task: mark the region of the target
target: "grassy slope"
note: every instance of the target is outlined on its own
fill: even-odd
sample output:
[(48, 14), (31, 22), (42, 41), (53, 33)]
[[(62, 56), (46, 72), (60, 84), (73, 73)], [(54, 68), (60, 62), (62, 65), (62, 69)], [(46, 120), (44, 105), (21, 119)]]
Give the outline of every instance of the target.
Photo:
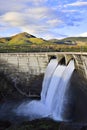
[(67, 37), (69, 38), (65, 38), (60, 40), (58, 39), (53, 39), (48, 41), (55, 43), (62, 44), (64, 43), (65, 45), (67, 41), (71, 41), (71, 46), (73, 41), (74, 42), (75, 42), (77, 46), (87, 46), (87, 37)]
[(0, 43), (6, 44), (5, 43), (8, 45), (20, 45), (33, 44), (41, 44), (45, 43), (45, 40), (44, 40), (40, 38), (36, 38), (36, 37), (25, 32), (23, 33), (21, 33), (11, 37), (7, 38), (0, 38)]
[[(87, 37), (73, 37), (65, 38), (61, 40), (56, 39), (48, 40), (48, 41), (41, 38), (37, 38), (34, 36), (25, 32), (21, 33), (11, 37), (1, 38), (0, 39), (0, 52), (28, 52), (26, 51), (30, 52), (34, 52), (37, 51), (35, 52), (44, 51), (80, 51), (82, 47), (83, 49), (83, 51), (87, 51)], [(71, 41), (70, 44), (67, 44), (67, 41)], [(74, 41), (77, 44), (73, 44)], [(56, 43), (58, 44), (55, 44)]]
[(42, 44), (45, 43), (45, 40), (44, 40), (40, 38), (29, 38), (29, 40), (30, 42), (36, 44), (34, 43), (38, 44)]
[(62, 44), (64, 44), (62, 43), (67, 44), (64, 42), (69, 41), (73, 41), (77, 43), (77, 45), (82, 46), (83, 46), (87, 45), (87, 37), (71, 37), (65, 38), (60, 40), (56, 39), (49, 40), (47, 41), (41, 38), (37, 38), (34, 36), (25, 32), (21, 33), (20, 33), (14, 36), (10, 37), (0, 38), (0, 44), (15, 45), (21, 45), (32, 44), (36, 44), (40, 45), (38, 44), (43, 45), (45, 43), (49, 45), (49, 43), (51, 44), (55, 43)]

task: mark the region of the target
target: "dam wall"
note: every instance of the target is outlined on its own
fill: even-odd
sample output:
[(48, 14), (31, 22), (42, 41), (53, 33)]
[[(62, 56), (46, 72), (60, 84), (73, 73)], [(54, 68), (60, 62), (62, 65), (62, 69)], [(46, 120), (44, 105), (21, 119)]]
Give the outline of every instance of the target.
[(34, 81), (36, 85), (37, 86), (40, 81), (35, 79), (37, 78), (36, 77), (40, 78), (42, 75), (42, 78), (44, 74), (47, 66), (51, 58), (56, 58), (58, 59), (58, 63), (62, 64), (66, 64), (67, 65), (71, 59), (74, 59), (75, 63), (75, 67), (78, 72), (86, 79), (87, 79), (87, 53), (65, 52), (45, 52), (41, 53), (0, 53), (0, 73), (4, 73), (5, 76), (10, 80), (15, 83), (20, 83), (24, 85), (25, 86), (29, 86), (30, 83), (33, 78), (31, 85)]
[(87, 77), (87, 53), (76, 53), (62, 52), (58, 53), (60, 52), (46, 52), (44, 53), (0, 53), (0, 72), (3, 71), (4, 71), (4, 73), (12, 74), (14, 75), (15, 73), (21, 75), (19, 74), (24, 73), (30, 75), (39, 75), (44, 73), (48, 63), (49, 63), (50, 59), (53, 58), (57, 58), (59, 63), (62, 59), (65, 58), (65, 64), (67, 65), (70, 60), (73, 59), (75, 60), (75, 65), (76, 69), (78, 69), (85, 77), (86, 79)]

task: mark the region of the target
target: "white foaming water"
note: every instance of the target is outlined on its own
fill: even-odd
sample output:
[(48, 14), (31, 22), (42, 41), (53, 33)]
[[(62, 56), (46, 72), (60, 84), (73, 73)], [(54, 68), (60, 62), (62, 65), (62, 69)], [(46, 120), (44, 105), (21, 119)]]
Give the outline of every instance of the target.
[(24, 103), (23, 103), (16, 109), (15, 110), (16, 114), (19, 115), (23, 115), (29, 117), (29, 120), (37, 119), (47, 117), (49, 117), (53, 119), (58, 121), (62, 121), (64, 120), (62, 115), (64, 108), (64, 101), (66, 97), (65, 98), (65, 93), (67, 90), (69, 81), (72, 74), (74, 70), (74, 62), (72, 59), (70, 62), (68, 65), (68, 66), (59, 65), (57, 67), (57, 63), (58, 64), (56, 58), (55, 60), (51, 60), (51, 61), (48, 66), (47, 68), (43, 82), (41, 96), (41, 100), (39, 101), (35, 101), (35, 100), (30, 102)]
[[(74, 62), (72, 59), (69, 64), (68, 63), (68, 67), (67, 65), (62, 75), (61, 80), (55, 93), (53, 104), (53, 119), (56, 120), (63, 120), (62, 114), (64, 109), (64, 104), (63, 106), (64, 102), (64, 101), (66, 97), (65, 98), (65, 93), (67, 90), (69, 82), (70, 79), (74, 69), (75, 69)], [(55, 109), (54, 107), (55, 104)]]
[(46, 70), (43, 82), (42, 86), (41, 97), (41, 101), (44, 102), (45, 102), (46, 95), (48, 90), (49, 86), (53, 73), (55, 70), (58, 64), (58, 63), (57, 59), (52, 59), (49, 63)]
[(49, 89), (48, 89), (45, 103), (49, 108), (50, 109), (52, 109), (52, 105), (55, 93), (59, 84), (61, 79), (61, 75), (62, 75), (64, 70), (65, 70), (66, 67), (61, 65), (58, 65), (56, 69), (53, 74), (52, 78), (49, 85)]

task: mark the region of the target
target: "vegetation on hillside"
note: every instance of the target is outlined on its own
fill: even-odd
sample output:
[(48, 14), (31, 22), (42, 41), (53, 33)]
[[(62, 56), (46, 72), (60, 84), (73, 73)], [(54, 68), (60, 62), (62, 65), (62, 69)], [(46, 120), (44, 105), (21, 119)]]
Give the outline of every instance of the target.
[(67, 37), (69, 38), (60, 39), (62, 40), (54, 39), (48, 40), (53, 43), (60, 44), (71, 45), (75, 45), (82, 46), (87, 45), (87, 37)]
[(56, 39), (48, 40), (48, 41), (41, 38), (38, 38), (32, 35), (25, 32), (21, 33), (11, 37), (0, 38), (0, 52), (39, 52), (54, 51), (59, 51), (57, 52), (64, 51), (87, 51), (87, 37), (73, 37), (65, 38), (61, 40)]

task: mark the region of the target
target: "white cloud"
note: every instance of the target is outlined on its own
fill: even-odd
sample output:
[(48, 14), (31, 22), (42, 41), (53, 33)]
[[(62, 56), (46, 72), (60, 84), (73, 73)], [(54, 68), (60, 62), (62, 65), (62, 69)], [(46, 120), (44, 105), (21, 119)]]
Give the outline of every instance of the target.
[(62, 12), (67, 13), (74, 13), (79, 11), (77, 10), (62, 10)]
[(44, 36), (46, 40), (47, 38), (47, 40), (56, 38), (55, 35), (51, 34), (45, 34)]
[(42, 18), (43, 19), (49, 17), (50, 12), (48, 8), (46, 7), (38, 7), (34, 8), (36, 7), (32, 7), (30, 8), (25, 10), (25, 13), (27, 13), (29, 17), (37, 19), (41, 19)]
[(22, 12), (26, 9), (28, 9), (32, 7), (34, 7), (43, 6), (44, 4), (47, 0), (0, 0), (0, 13), (3, 14), (7, 12), (13, 12), (17, 11), (15, 12), (19, 11), (17, 12)]
[(66, 4), (65, 7), (70, 6), (87, 6), (87, 2), (82, 1), (78, 1), (70, 4)]
[(31, 2), (35, 5), (39, 5), (44, 3), (48, 0), (32, 0), (28, 1)]
[(26, 17), (22, 14), (17, 12), (9, 12), (5, 14), (6, 15), (1, 16), (2, 21), (11, 25), (12, 26), (16, 26), (25, 25), (26, 19), (25, 21)]
[(52, 26), (52, 27), (57, 26), (61, 23), (63, 23), (63, 21), (59, 19), (50, 19), (52, 20), (48, 20), (47, 23)]
[[(62, 30), (67, 27), (72, 25), (73, 29), (76, 24), (78, 20), (80, 24), (81, 23), (83, 22), (79, 19), (79, 15), (80, 16), (85, 19), (87, 14), (85, 10), (86, 10), (85, 8), (81, 10), (80, 10), (77, 8), (72, 8), (78, 6), (87, 5), (87, 2), (82, 2), (82, 0), (77, 0), (79, 1), (70, 4), (70, 1), (68, 0), (63, 1), (59, 0), (59, 3), (58, 0), (0, 0), (0, 27), (1, 33), (0, 35), (4, 35), (7, 33), (8, 35), (10, 31), (10, 34), (23, 31), (26, 31), (36, 36), (49, 37), (51, 38), (56, 37), (58, 36), (59, 30)], [(71, 31), (66, 29), (60, 34), (62, 34), (67, 31)], [(64, 4), (67, 3), (69, 3), (65, 5), (66, 7), (69, 6), (69, 8), (64, 8)]]
[[(13, 3), (9, 0), (11, 2), (9, 6), (7, 4), (7, 9), (8, 11), (4, 12), (0, 17), (0, 24), (4, 23), (4, 26), (8, 26), (9, 28), (10, 29), (16, 27), (14, 28), (19, 28), (19, 30), (28, 32), (34, 35), (38, 35), (43, 34), (43, 35), (48, 32), (49, 34), (50, 30), (52, 30), (57, 26), (58, 26), (62, 23), (61, 19), (57, 16), (57, 17), (56, 19), (56, 14), (54, 9), (52, 8), (46, 7), (45, 5), (37, 6), (32, 5), (28, 3), (26, 6), (25, 2), (30, 2), (43, 3), (43, 1), (41, 0), (19, 0), (18, 3), (18, 4), (17, 3), (17, 0), (13, 0)], [(19, 2), (21, 2), (20, 7), (20, 10), (17, 10), (17, 8), (19, 5)], [(14, 3), (16, 4), (18, 5), (17, 6), (15, 6), (15, 8), (14, 8)], [(9, 11), (8, 6), (9, 7), (10, 7), (10, 5), (12, 6)], [(48, 0), (44, 0), (45, 3)], [(24, 10), (21, 9), (25, 8), (24, 9)], [(24, 5), (23, 3), (24, 1)], [(13, 6), (13, 10), (12, 8)]]
[(21, 0), (16, 1), (18, 0), (5, 0), (7, 1), (3, 0), (2, 1), (0, 0), (0, 12), (3, 14), (10, 11), (12, 12), (13, 11), (20, 11), (28, 7), (27, 6), (25, 3), (21, 2), (19, 1)]
[(45, 39), (49, 40), (52, 39), (63, 39), (65, 37), (55, 36), (55, 34), (46, 34), (44, 35)]
[(78, 34), (78, 36), (85, 37), (87, 37), (87, 32), (85, 32), (81, 34)]

